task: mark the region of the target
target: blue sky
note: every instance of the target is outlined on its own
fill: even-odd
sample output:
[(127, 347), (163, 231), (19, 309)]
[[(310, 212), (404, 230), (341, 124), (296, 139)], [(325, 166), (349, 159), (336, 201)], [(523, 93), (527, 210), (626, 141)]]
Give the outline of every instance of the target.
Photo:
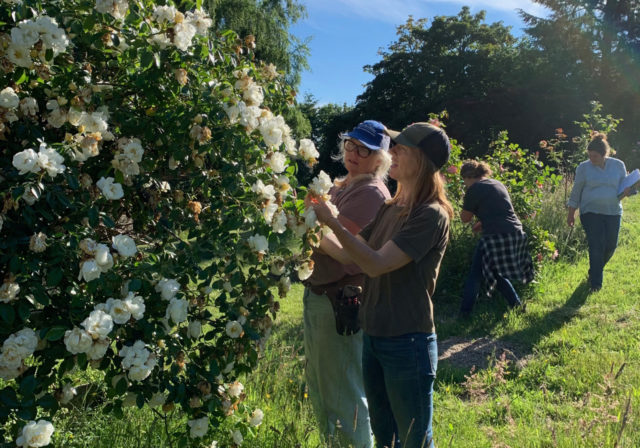
[(303, 72), (299, 97), (301, 101), (305, 93), (312, 93), (320, 104), (333, 103), (353, 104), (357, 96), (364, 90), (363, 85), (371, 79), (370, 75), (364, 72), (363, 67), (368, 64), (373, 64), (380, 60), (378, 50), (386, 47), (396, 39), (396, 26), (404, 23), (410, 14), (415, 18), (431, 18), (441, 15), (456, 15), (464, 5), (470, 6), (472, 14), (482, 10), (486, 11), (486, 22), (491, 23), (500, 21), (513, 27), (513, 34), (520, 35), (523, 23), (517, 13), (518, 8), (539, 16), (545, 16), (545, 8), (529, 0), (469, 0), (465, 1), (445, 0), (299, 0), (307, 9), (308, 17), (294, 25), (292, 33), (301, 39), (312, 37), (310, 44), (311, 54), (309, 60), (310, 70)]

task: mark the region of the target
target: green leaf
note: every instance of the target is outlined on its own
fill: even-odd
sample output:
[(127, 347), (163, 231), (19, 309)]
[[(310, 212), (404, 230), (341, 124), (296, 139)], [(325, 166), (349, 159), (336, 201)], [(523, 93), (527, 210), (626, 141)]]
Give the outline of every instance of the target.
[(99, 215), (98, 211), (95, 207), (91, 207), (88, 212), (88, 215), (89, 223), (92, 227), (96, 227), (98, 225), (99, 221), (98, 219)]
[(0, 304), (0, 317), (3, 321), (9, 325), (13, 324), (13, 323), (15, 319), (15, 312), (12, 306), (11, 306), (7, 304)]
[(153, 64), (154, 60), (154, 54), (148, 50), (144, 50), (141, 55), (140, 58), (140, 62), (141, 66), (143, 69), (147, 69)]
[(50, 328), (45, 337), (45, 339), (49, 340), (50, 341), (55, 341), (60, 340), (68, 329), (67, 327), (59, 326), (55, 326)]
[(31, 375), (24, 378), (20, 381), (20, 385), (19, 390), (22, 395), (32, 395), (34, 392), (37, 385), (37, 381), (33, 375)]
[(104, 225), (108, 228), (113, 228), (115, 227), (115, 223), (112, 218), (105, 214), (102, 219)]
[(46, 280), (48, 286), (53, 287), (57, 286), (59, 284), (63, 277), (63, 272), (61, 268), (59, 267), (54, 267), (53, 269), (49, 271), (47, 275)]
[(21, 301), (18, 305), (18, 314), (21, 320), (26, 322), (30, 316), (31, 314), (31, 309), (30, 305), (26, 302), (25, 301)]
[(17, 72), (16, 73), (14, 79), (17, 78), (15, 81), (16, 84), (19, 85), (23, 83), (29, 79), (27, 70), (23, 69), (21, 71)]
[(18, 417), (22, 419), (27, 421), (32, 420), (34, 420), (37, 414), (37, 410), (35, 407), (31, 406), (32, 407), (24, 407), (18, 410), (16, 414)]
[(142, 285), (142, 284), (141, 280), (136, 278), (137, 279), (133, 279), (129, 282), (128, 287), (129, 291), (139, 291)]
[(9, 264), (10, 270), (12, 273), (16, 273), (20, 272), (22, 264), (21, 263), (20, 259), (16, 256), (14, 255), (11, 259)]
[(58, 404), (57, 401), (52, 394), (49, 393), (45, 395), (38, 399), (37, 404), (39, 406), (46, 409), (52, 409), (57, 408)]
[(118, 394), (121, 395), (125, 394), (128, 386), (126, 378), (122, 377), (116, 384), (115, 389)]
[(11, 408), (15, 408), (19, 407), (19, 402), (16, 393), (14, 389), (10, 387), (6, 387), (0, 391), (0, 402)]

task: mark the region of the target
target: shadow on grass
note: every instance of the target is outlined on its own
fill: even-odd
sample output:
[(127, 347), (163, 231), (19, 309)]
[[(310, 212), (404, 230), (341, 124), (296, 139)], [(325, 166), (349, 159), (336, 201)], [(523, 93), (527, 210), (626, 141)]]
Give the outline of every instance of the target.
[(438, 321), (439, 355), (444, 367), (450, 370), (453, 377), (459, 377), (474, 366), (479, 369), (484, 369), (503, 354), (511, 361), (518, 363), (532, 353), (535, 346), (546, 336), (561, 328), (575, 318), (590, 293), (586, 280), (576, 288), (566, 302), (542, 316), (527, 315), (525, 323), (526, 327), (505, 335), (498, 339), (486, 336), (494, 333), (494, 328), (504, 321), (504, 313), (507, 309), (505, 304), (499, 302), (500, 298), (485, 300), (476, 308), (473, 318), (468, 320), (460, 320), (456, 314), (452, 314), (452, 303), (444, 310), (445, 316)]
[(504, 338), (516, 342), (524, 348), (527, 353), (531, 353), (534, 346), (538, 344), (542, 338), (559, 329), (574, 319), (585, 302), (590, 293), (588, 283), (584, 280), (574, 291), (567, 301), (559, 307), (539, 317), (529, 317), (527, 327), (509, 334)]

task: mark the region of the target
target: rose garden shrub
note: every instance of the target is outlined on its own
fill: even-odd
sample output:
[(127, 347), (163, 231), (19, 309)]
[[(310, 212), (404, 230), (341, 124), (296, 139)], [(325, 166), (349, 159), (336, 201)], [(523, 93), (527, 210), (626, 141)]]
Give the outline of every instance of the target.
[[(9, 446), (46, 446), (51, 440), (53, 415), (74, 396), (78, 370), (98, 369), (104, 376), (108, 412), (121, 416), (123, 403), (151, 407), (160, 414), (178, 408), (187, 415), (188, 425), (174, 436), (183, 447), (210, 444), (207, 434), (224, 419), (231, 419), (237, 446), (262, 421), (262, 411), (245, 409), (243, 387), (235, 377), (252, 371), (279, 307), (274, 292), (286, 293), (292, 279), (310, 276), (312, 266), (306, 261), (316, 222), (296, 196), (295, 159), (314, 164), (317, 154), (311, 140), (295, 141), (282, 116), (293, 99), (275, 67), (251, 61), (253, 38), (240, 40), (232, 33), (209, 36), (210, 18), (194, 1), (163, 5), (147, 0), (68, 0), (54, 1), (4, 0), (0, 5), (0, 409), (0, 438)], [(327, 190), (327, 179), (321, 176), (312, 186), (320, 195)]]

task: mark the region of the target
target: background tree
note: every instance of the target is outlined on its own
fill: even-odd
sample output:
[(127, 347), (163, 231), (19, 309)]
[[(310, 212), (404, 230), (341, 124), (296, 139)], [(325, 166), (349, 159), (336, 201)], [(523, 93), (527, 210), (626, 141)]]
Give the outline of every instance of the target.
[(231, 29), (243, 37), (250, 35), (255, 36), (255, 55), (258, 60), (273, 64), (286, 74), (286, 81), (293, 87), (299, 85), (301, 72), (308, 67), (307, 59), (309, 55), (308, 42), (300, 40), (289, 32), (290, 27), (307, 14), (304, 6), (296, 0), (208, 0), (208, 7), (214, 22), (214, 29), (223, 30)]
[(535, 0), (551, 10), (551, 15), (546, 18), (536, 17), (521, 11), (521, 15), (529, 27), (526, 31), (531, 38), (533, 45), (539, 50), (542, 60), (537, 78), (543, 79), (542, 75), (555, 72), (551, 78), (554, 82), (563, 81), (573, 100), (565, 102), (565, 109), (582, 108), (587, 100), (599, 100), (607, 110), (623, 119), (618, 135), (613, 143), (627, 156), (631, 156), (633, 150), (637, 148), (637, 134), (636, 123), (639, 118), (640, 96), (637, 87), (637, 81), (640, 77), (640, 3), (632, 0)]
[(485, 13), (471, 14), (468, 7), (464, 7), (457, 16), (434, 18), (429, 27), (427, 19), (414, 20), (411, 16), (405, 24), (398, 27), (398, 39), (381, 53), (382, 61), (364, 68), (375, 76), (358, 99), (356, 110), (360, 117), (377, 117), (391, 127), (399, 127), (415, 121), (424, 120), (428, 113), (447, 109), (453, 117), (447, 131), (470, 146), (486, 144), (505, 124), (505, 119), (514, 113), (503, 98), (515, 81), (514, 76), (518, 66), (518, 40), (511, 35), (510, 28), (499, 22), (488, 25), (484, 23)]

